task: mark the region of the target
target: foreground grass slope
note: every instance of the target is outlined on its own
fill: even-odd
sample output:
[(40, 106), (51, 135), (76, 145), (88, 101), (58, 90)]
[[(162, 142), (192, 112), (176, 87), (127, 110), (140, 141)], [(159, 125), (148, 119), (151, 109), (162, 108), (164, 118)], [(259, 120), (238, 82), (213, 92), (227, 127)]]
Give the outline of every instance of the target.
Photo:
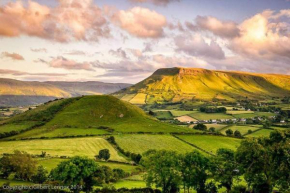
[(102, 95), (104, 96), (87, 96), (56, 101), (47, 104), (33, 110), (27, 112), (8, 120), (2, 122), (3, 126), (0, 126), (0, 134), (1, 130), (14, 130), (11, 127), (15, 126), (15, 130), (19, 131), (23, 129), (23, 124), (32, 127), (28, 123), (34, 122), (36, 127), (20, 133), (18, 135), (10, 137), (9, 139), (34, 138), (49, 137), (81, 136), (88, 135), (98, 135), (121, 132), (125, 133), (146, 132), (151, 132), (155, 133), (160, 132), (166, 133), (177, 132), (194, 132), (190, 129), (163, 123), (148, 115), (138, 107), (134, 106), (127, 102), (122, 101), (112, 96)]
[[(162, 102), (175, 102), (188, 99), (200, 99), (205, 100), (220, 99), (233, 101), (239, 99), (245, 99), (246, 97), (254, 99), (260, 99), (269, 98), (277, 96), (282, 97), (290, 95), (290, 85), (289, 87), (290, 76), (282, 75), (260, 74), (241, 72), (217, 71), (203, 69), (187, 68), (170, 68), (168, 69), (159, 69), (152, 75), (143, 81), (133, 86), (116, 93), (117, 96), (123, 99), (130, 99), (129, 101), (133, 103), (142, 104), (144, 100), (147, 103), (152, 103), (157, 101)], [(132, 97), (133, 93), (137, 96)], [(130, 95), (130, 98), (125, 96)]]

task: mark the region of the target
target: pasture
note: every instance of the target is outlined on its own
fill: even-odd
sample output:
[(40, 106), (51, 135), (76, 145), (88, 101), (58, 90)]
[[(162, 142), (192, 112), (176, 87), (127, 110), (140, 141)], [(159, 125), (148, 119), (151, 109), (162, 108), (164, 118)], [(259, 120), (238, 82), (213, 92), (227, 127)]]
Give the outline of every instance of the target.
[(189, 114), (189, 116), (198, 120), (208, 120), (215, 119), (213, 120), (220, 119), (231, 119), (235, 118), (233, 116), (221, 113), (206, 113), (200, 112), (197, 112)]
[(183, 153), (190, 152), (197, 149), (181, 141), (170, 135), (119, 135), (114, 137), (117, 143), (120, 147), (126, 151), (132, 152), (133, 153), (137, 153), (141, 154), (151, 149), (162, 150), (169, 150), (176, 151), (180, 153)]
[(226, 135), (226, 130), (230, 129), (234, 132), (237, 131), (241, 131), (239, 132), (243, 135), (247, 134), (249, 130), (252, 130), (253, 132), (259, 129), (260, 129), (261, 125), (260, 127), (244, 126), (240, 126), (234, 125), (233, 126), (227, 127), (223, 129), (220, 130), (221, 133), (225, 135)]
[(184, 140), (189, 143), (194, 145), (208, 152), (215, 154), (218, 149), (221, 148), (226, 148), (234, 150), (238, 147), (241, 141), (240, 139), (233, 138), (220, 136), (206, 135), (178, 135), (179, 138)]
[(271, 132), (275, 131), (274, 130), (268, 129), (263, 129), (259, 130), (255, 132), (254, 132), (251, 134), (244, 136), (247, 137), (269, 137)]
[(86, 138), (78, 138), (60, 139), (40, 140), (10, 141), (0, 142), (0, 154), (7, 153), (11, 153), (16, 150), (24, 151), (34, 155), (39, 155), (43, 151), (49, 155), (55, 157), (65, 156), (69, 157), (78, 156), (86, 156), (92, 158), (102, 149), (109, 149), (111, 156), (110, 160), (120, 161), (124, 162), (127, 160), (118, 154), (118, 153), (106, 140), (102, 138), (92, 137)]

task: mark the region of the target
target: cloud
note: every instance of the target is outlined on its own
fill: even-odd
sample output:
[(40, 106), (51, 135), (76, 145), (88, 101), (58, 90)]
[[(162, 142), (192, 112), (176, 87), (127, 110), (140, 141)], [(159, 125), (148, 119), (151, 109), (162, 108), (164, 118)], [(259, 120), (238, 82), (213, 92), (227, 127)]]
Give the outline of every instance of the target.
[(53, 68), (59, 68), (69, 70), (82, 70), (91, 71), (95, 71), (92, 66), (92, 63), (90, 62), (77, 62), (73, 60), (68, 59), (64, 57), (59, 56), (59, 57), (54, 58), (50, 61), (48, 62), (42, 59), (38, 59), (38, 60), (34, 62), (39, 62), (44, 63)]
[(187, 23), (187, 27), (192, 30), (196, 30), (196, 28), (199, 28), (200, 30), (204, 30), (209, 31), (216, 35), (220, 37), (227, 38), (234, 38), (239, 36), (240, 34), (240, 30), (235, 22), (229, 21), (222, 21), (217, 19), (217, 18), (209, 16), (197, 16), (196, 20), (195, 18), (196, 26), (196, 27), (193, 24)]
[(68, 1), (66, 0), (58, 0), (59, 4), (55, 7), (51, 8), (33, 1), (28, 1), (27, 6), (22, 3), (22, 1), (10, 2), (0, 8), (0, 35), (3, 36), (14, 37), (22, 35), (34, 36), (46, 39), (50, 39), (61, 42), (66, 42), (75, 40), (96, 41), (101, 37), (108, 37), (110, 34), (106, 19), (102, 15), (102, 10), (95, 5), (94, 5), (92, 0), (85, 0), (81, 1), (73, 0)]
[(229, 48), (234, 52), (244, 57), (250, 58), (258, 60), (263, 59), (275, 61), (284, 61), (289, 64), (290, 60), (290, 10), (283, 10), (277, 13), (270, 10), (266, 10), (242, 22), (239, 26), (241, 32), (241, 36), (234, 39), (230, 42)]
[(210, 43), (207, 43), (204, 38), (200, 35), (196, 34), (197, 35), (193, 35), (187, 34), (189, 35), (181, 35), (174, 38), (174, 40), (176, 47), (176, 51), (181, 52), (183, 52), (192, 56), (193, 56), (218, 59), (224, 59), (225, 55), (221, 47), (215, 41), (211, 40)]
[(154, 11), (152, 11), (146, 8), (136, 7), (126, 11), (122, 10), (117, 12), (111, 17), (113, 22), (118, 25), (118, 26), (132, 35), (142, 38), (159, 38), (163, 36), (164, 30), (163, 28), (165, 27), (167, 23), (166, 18), (162, 15)]
[(129, 50), (134, 56), (138, 58), (142, 56), (143, 54), (141, 50), (137, 49), (129, 49)]
[(87, 54), (83, 51), (77, 50), (74, 50), (64, 53), (66, 55), (78, 55), (83, 56)]
[(2, 57), (9, 58), (13, 60), (24, 60), (24, 57), (16, 53), (14, 53), (2, 52)]
[(109, 52), (110, 54), (124, 59), (128, 59), (126, 52), (121, 48), (120, 48), (116, 50), (112, 50), (112, 48)]
[(47, 53), (47, 49), (45, 48), (39, 48), (35, 49), (31, 48), (30, 50), (33, 52), (35, 52), (39, 53), (40, 52)]
[(170, 3), (176, 2), (180, 2), (182, 0), (128, 0), (135, 3), (144, 3), (148, 2), (149, 3), (153, 3), (154, 5), (161, 6), (166, 6)]

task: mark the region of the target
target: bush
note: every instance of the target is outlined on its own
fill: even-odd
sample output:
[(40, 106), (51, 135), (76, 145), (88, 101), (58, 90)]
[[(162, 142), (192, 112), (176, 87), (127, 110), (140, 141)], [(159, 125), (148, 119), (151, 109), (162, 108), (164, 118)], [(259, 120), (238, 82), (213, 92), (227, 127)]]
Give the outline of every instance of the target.
[(193, 128), (197, 130), (206, 131), (207, 130), (207, 126), (203, 124), (199, 124), (201, 123), (198, 124), (193, 127)]
[(228, 136), (232, 136), (233, 135), (233, 131), (231, 129), (227, 129), (229, 130), (226, 130), (226, 135)]

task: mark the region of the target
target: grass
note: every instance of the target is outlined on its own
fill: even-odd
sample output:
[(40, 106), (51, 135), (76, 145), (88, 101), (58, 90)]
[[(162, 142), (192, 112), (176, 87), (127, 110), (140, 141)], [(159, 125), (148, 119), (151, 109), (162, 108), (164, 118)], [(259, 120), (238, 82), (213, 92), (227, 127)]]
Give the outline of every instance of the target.
[[(106, 134), (107, 132), (103, 130), (98, 130), (95, 128), (106, 127), (111, 129), (117, 133), (122, 132), (162, 132), (166, 133), (173, 132), (192, 132), (192, 130), (161, 122), (145, 113), (143, 110), (129, 103), (110, 96), (102, 95), (104, 96), (86, 96), (78, 99), (65, 99), (74, 101), (65, 107), (59, 112), (55, 114), (52, 119), (43, 126), (20, 134), (9, 138), (10, 139), (32, 138), (49, 137), (58, 137), (76, 135), (84, 136), (85, 135), (89, 135)], [(20, 119), (23, 120), (30, 118), (24, 112)], [(59, 104), (55, 102), (53, 102), (54, 105)], [(33, 116), (38, 115), (35, 112)], [(48, 104), (49, 107), (52, 104)], [(31, 115), (31, 112), (27, 113)], [(40, 111), (36, 109), (37, 112)]]
[(234, 150), (238, 147), (241, 141), (240, 139), (233, 138), (220, 136), (202, 135), (179, 135), (178, 137), (190, 143), (191, 144), (195, 145), (200, 148), (206, 150), (204, 151), (210, 152), (215, 154), (218, 149), (221, 148), (226, 148)]
[(277, 115), (275, 113), (263, 112), (254, 112), (256, 113), (244, 114), (238, 114), (232, 115), (236, 118), (248, 118), (261, 117), (265, 116), (268, 117)]
[(170, 111), (173, 116), (176, 117), (187, 115), (198, 112), (196, 111), (182, 111), (172, 110)]
[(198, 120), (206, 120), (215, 119), (213, 120), (220, 119), (231, 119), (235, 118), (233, 116), (221, 113), (210, 113), (194, 112), (196, 113), (192, 113), (188, 115)]
[(118, 153), (106, 140), (102, 138), (92, 137), (86, 138), (80, 138), (58, 139), (42, 140), (18, 141), (14, 141), (0, 142), (0, 154), (7, 153), (11, 153), (15, 150), (25, 151), (31, 154), (38, 155), (44, 150), (48, 155), (53, 156), (70, 156), (68, 157), (77, 156), (86, 156), (92, 158), (102, 149), (109, 149), (111, 156), (110, 160), (123, 161), (127, 161), (122, 157)]
[[(204, 124), (207, 126), (207, 130), (208, 129), (212, 127), (213, 127), (217, 130), (215, 131), (219, 131), (224, 128), (228, 126), (227, 125), (215, 124)], [(191, 125), (188, 127), (192, 128), (196, 125)]]
[(146, 102), (146, 98), (147, 94), (139, 93), (137, 94), (135, 94), (137, 95), (133, 97), (130, 101), (130, 103), (135, 104), (145, 104)]
[(171, 119), (172, 117), (171, 113), (168, 111), (155, 111), (154, 114), (155, 112), (155, 117), (159, 119)]
[(227, 114), (232, 115), (246, 114), (252, 114), (255, 112), (253, 111), (227, 111)]
[(42, 165), (44, 168), (50, 172), (52, 169), (56, 168), (58, 164), (64, 161), (67, 161), (67, 159), (55, 158), (39, 158), (37, 159), (38, 165)]
[(267, 129), (261, 129), (261, 130), (251, 133), (253, 134), (246, 135), (246, 137), (269, 137), (270, 133), (274, 131), (273, 130)]
[(257, 127), (245, 126), (241, 126), (233, 125), (235, 126), (231, 126), (221, 130), (219, 131), (223, 134), (226, 135), (226, 130), (231, 129), (234, 133), (237, 129), (237, 131), (241, 131), (239, 132), (243, 135), (247, 134), (249, 130), (255, 131), (261, 128)]
[(143, 188), (147, 187), (145, 182), (143, 181), (135, 181), (125, 180), (121, 180), (112, 185), (117, 189), (124, 188), (132, 189), (135, 188)]
[(105, 130), (97, 129), (89, 128), (91, 129), (72, 128), (65, 128), (51, 129), (39, 128), (29, 131), (25, 132), (16, 136), (11, 137), (8, 139), (12, 139), (31, 138), (39, 138), (43, 137), (54, 138), (69, 136), (77, 136), (96, 135), (101, 135), (110, 133)]
[(69, 126), (80, 128), (97, 127), (103, 126), (111, 128), (118, 132), (190, 132), (190, 130), (183, 128), (178, 127), (163, 123), (151, 117), (139, 108), (130, 104), (127, 102), (119, 100), (117, 98), (110, 96), (86, 96), (68, 106), (62, 111), (57, 114), (50, 122), (46, 124), (43, 128), (49, 129), (54, 128), (63, 128)]
[(20, 181), (16, 180), (0, 179), (0, 186), (4, 186), (2, 185), (9, 183), (9, 186), (23, 186), (21, 185), (26, 186), (33, 185), (33, 184), (32, 182)]
[(27, 122), (17, 123), (11, 123), (0, 126), (0, 133), (15, 131), (20, 131), (28, 128), (34, 125), (35, 123), (36, 122), (28, 121)]
[(139, 153), (141, 154), (151, 149), (162, 150), (169, 150), (176, 151), (182, 153), (190, 152), (194, 150), (195, 150), (195, 148), (179, 140), (172, 136), (168, 135), (117, 135), (119, 136), (115, 136), (116, 141), (119, 146), (126, 151), (128, 151), (134, 153)]

